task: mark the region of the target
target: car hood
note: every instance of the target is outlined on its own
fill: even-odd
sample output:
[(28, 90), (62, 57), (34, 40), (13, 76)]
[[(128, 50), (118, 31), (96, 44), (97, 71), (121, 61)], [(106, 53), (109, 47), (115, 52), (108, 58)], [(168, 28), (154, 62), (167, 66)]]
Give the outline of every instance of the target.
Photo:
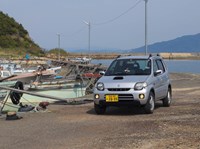
[(97, 81), (100, 82), (104, 83), (104, 87), (107, 88), (111, 88), (109, 87), (116, 88), (133, 88), (136, 83), (139, 82), (145, 82), (147, 80), (148, 76), (104, 76), (102, 77)]

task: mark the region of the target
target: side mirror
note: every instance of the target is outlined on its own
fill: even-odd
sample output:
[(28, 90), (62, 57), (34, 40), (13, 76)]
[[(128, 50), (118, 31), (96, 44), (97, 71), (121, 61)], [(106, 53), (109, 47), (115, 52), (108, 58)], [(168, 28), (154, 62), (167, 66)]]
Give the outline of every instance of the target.
[(154, 72), (154, 76), (157, 76), (163, 73), (163, 71), (161, 70), (156, 70), (158, 71)]
[(99, 71), (100, 76), (101, 75), (105, 75), (105, 71)]

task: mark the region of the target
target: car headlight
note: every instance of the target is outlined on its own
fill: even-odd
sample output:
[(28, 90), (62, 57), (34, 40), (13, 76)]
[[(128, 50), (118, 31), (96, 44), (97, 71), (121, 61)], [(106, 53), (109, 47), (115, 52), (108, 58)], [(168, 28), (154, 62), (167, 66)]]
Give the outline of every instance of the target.
[(140, 83), (136, 83), (134, 87), (134, 90), (141, 90), (146, 87), (147, 87), (147, 83), (145, 82), (138, 82)]
[(101, 91), (105, 90), (104, 89), (104, 84), (100, 82), (98, 83), (97, 84), (97, 89)]

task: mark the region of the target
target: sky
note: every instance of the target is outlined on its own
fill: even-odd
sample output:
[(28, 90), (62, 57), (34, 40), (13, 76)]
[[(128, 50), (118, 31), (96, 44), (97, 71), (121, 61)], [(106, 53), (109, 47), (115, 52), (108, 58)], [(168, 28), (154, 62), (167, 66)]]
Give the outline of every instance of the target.
[[(70, 49), (88, 49), (88, 25), (83, 22), (90, 22), (91, 26), (90, 45), (91, 49), (119, 49), (123, 50), (132, 49), (139, 47), (144, 46), (145, 42), (145, 0), (0, 0), (0, 10), (12, 17), (28, 31), (31, 39), (41, 47), (48, 50), (59, 47), (58, 33), (60, 36), (60, 48), (67, 50)], [(200, 33), (200, 0), (148, 0), (147, 7), (147, 25), (148, 30), (147, 34), (148, 40), (148, 44), (170, 40), (185, 35), (191, 35)]]

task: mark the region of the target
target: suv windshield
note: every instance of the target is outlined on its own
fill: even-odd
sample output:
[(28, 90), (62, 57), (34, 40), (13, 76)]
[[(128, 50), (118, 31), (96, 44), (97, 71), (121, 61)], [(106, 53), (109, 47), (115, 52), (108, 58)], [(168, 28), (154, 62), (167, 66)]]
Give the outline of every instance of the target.
[(150, 75), (151, 73), (151, 60), (149, 59), (117, 59), (112, 62), (110, 66), (107, 70), (105, 74), (106, 76), (119, 75)]

